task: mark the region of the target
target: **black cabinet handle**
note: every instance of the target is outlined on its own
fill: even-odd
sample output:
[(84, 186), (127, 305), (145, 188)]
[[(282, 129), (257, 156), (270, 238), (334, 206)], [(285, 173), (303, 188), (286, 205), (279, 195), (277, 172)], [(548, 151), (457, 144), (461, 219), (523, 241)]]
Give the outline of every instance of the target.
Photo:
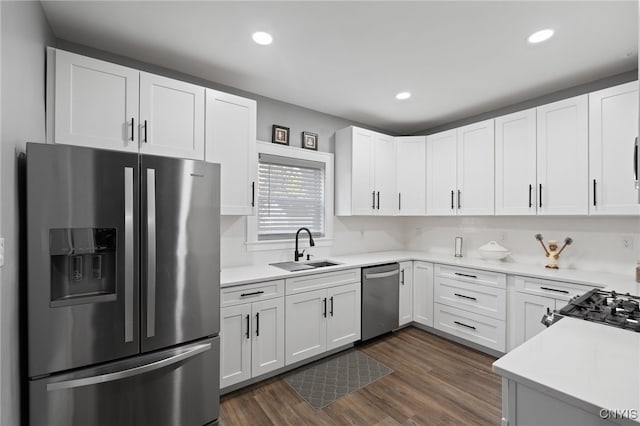
[(331, 303), (330, 311), (330, 315), (333, 316), (334, 316), (334, 296), (330, 297), (330, 305)]
[(539, 195), (538, 193), (539, 201), (539, 207), (541, 208), (543, 206), (542, 199), (542, 184), (539, 184)]
[(533, 185), (529, 184), (529, 208), (533, 207), (532, 206), (532, 186)]
[(543, 290), (546, 290), (556, 292), (565, 294), (569, 294), (569, 291), (565, 290), (551, 288), (545, 287), (539, 287)]
[(401, 284), (404, 285), (405, 285), (405, 269), (402, 269), (401, 272)]
[(477, 298), (460, 294), (456, 293), (454, 293), (454, 295), (459, 297), (471, 300), (477, 301)]
[(245, 334), (247, 339), (250, 339), (250, 315), (247, 314), (246, 317), (246, 321), (247, 325), (246, 334)]
[(259, 312), (257, 312), (256, 315), (256, 336), (259, 336)]
[(476, 327), (468, 325), (458, 321), (454, 321), (455, 324), (471, 329), (476, 330)]
[(475, 275), (466, 274), (462, 273), (455, 272), (455, 275), (466, 277), (473, 278), (477, 279), (478, 277)]
[(252, 197), (251, 206), (254, 207), (255, 207), (255, 181), (253, 181), (251, 185), (252, 187)]
[(593, 205), (596, 206), (597, 204), (597, 198), (596, 192), (597, 184), (596, 179), (593, 179)]
[(460, 209), (461, 209), (461, 192), (459, 189), (457, 192), (457, 208)]
[(377, 195), (377, 210), (380, 210), (380, 193), (378, 190)]
[(399, 191), (398, 196), (398, 209), (400, 212), (401, 208), (401, 194)]
[(324, 298), (323, 301), (323, 306), (324, 304), (323, 311), (323, 317), (326, 318), (327, 316), (327, 298)]
[(131, 135), (130, 140), (133, 141), (134, 141), (135, 124), (134, 117), (132, 117), (131, 120)]
[(147, 120), (145, 120), (144, 123), (144, 143), (146, 143), (148, 142), (147, 135)]
[(372, 191), (372, 209), (375, 209), (375, 191), (376, 190)]
[(634, 156), (633, 160), (634, 170), (634, 178), (636, 182), (638, 182), (640, 177), (639, 176), (639, 167), (638, 160), (639, 162), (638, 156), (638, 152), (639, 146), (638, 141), (638, 137), (635, 138), (634, 147)]
[(243, 293), (239, 296), (243, 297), (262, 294), (265, 292), (261, 290), (259, 291), (258, 291), (247, 293)]
[(454, 207), (454, 192), (452, 189), (451, 194), (451, 208), (453, 211)]

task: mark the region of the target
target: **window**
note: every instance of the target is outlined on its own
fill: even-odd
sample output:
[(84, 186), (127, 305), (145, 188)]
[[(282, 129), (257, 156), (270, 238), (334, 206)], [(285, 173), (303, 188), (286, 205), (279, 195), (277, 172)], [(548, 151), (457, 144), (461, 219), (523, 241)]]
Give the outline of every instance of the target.
[(325, 213), (324, 209), (325, 191), (325, 164), (320, 162), (305, 160), (262, 153), (259, 155), (258, 186), (258, 240), (266, 240), (294, 238), (297, 230), (303, 227), (307, 227), (314, 237), (325, 237)]
[(256, 215), (247, 217), (247, 250), (252, 251), (293, 248), (295, 234), (300, 227), (307, 227), (312, 233), (317, 246), (327, 246), (332, 244), (333, 230), (333, 154), (257, 141), (258, 161), (258, 181), (256, 186), (257, 204)]

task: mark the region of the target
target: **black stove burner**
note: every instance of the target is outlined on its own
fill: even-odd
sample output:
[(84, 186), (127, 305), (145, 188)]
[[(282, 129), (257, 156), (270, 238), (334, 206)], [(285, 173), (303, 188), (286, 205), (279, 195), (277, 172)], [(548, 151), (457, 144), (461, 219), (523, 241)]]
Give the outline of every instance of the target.
[(596, 322), (613, 326), (632, 330), (640, 332), (640, 297), (627, 294), (620, 294), (613, 292), (603, 291), (598, 289), (594, 289), (581, 296), (574, 298), (564, 307), (559, 312), (560, 315), (579, 318), (589, 321)]

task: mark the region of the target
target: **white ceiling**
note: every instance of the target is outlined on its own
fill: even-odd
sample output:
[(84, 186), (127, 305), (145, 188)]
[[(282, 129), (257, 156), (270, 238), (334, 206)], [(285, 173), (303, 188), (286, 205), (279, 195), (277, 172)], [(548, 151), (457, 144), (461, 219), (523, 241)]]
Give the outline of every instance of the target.
[[(44, 1), (43, 6), (56, 37), (176, 70), (219, 83), (399, 133), (411, 133), (590, 81), (636, 68), (638, 49), (638, 3), (634, 0), (624, 1), (533, 1), (293, 2), (189, 2), (185, 1), (101, 2)], [(539, 45), (530, 45), (525, 40), (530, 33), (549, 26), (557, 31), (553, 39)], [(271, 32), (275, 42), (269, 47), (257, 46), (250, 38), (256, 30)], [(396, 101), (395, 94), (407, 90), (414, 94), (409, 101)]]

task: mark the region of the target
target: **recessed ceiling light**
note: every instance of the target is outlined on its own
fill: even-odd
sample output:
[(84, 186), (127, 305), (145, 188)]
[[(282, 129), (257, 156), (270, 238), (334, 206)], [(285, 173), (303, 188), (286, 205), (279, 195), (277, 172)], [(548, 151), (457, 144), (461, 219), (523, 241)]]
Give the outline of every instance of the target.
[(273, 41), (273, 37), (269, 34), (268, 33), (259, 31), (260, 32), (257, 32), (253, 33), (252, 37), (254, 41), (258, 44), (263, 45), (270, 45)]
[(411, 97), (411, 93), (409, 92), (401, 92), (397, 94), (396, 95), (396, 99), (401, 100), (405, 100), (410, 98)]
[(554, 30), (552, 29), (544, 29), (531, 34), (528, 38), (528, 42), (533, 44), (542, 42), (547, 40), (553, 36), (554, 34)]

